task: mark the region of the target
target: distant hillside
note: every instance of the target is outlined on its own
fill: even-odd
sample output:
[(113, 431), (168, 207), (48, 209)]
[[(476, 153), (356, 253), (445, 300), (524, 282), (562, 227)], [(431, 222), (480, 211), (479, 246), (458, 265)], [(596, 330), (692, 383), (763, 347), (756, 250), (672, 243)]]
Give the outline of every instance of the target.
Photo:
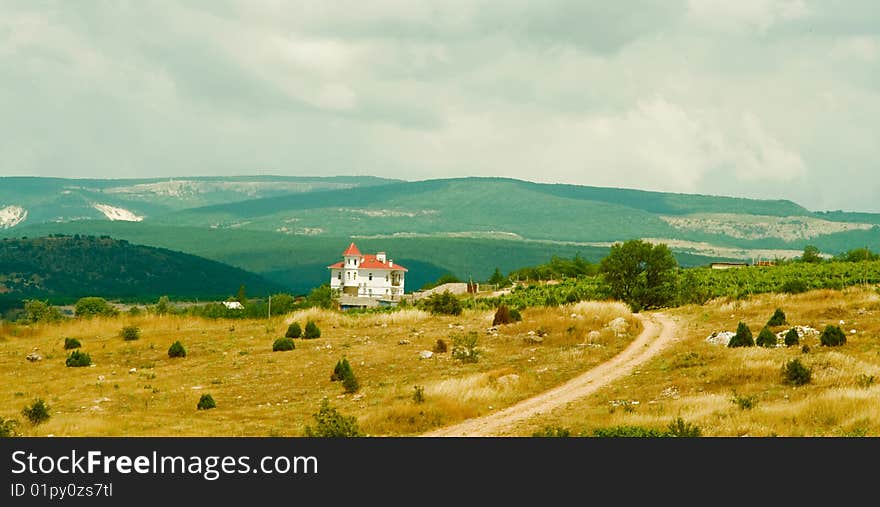
[(281, 286), (252, 273), (214, 261), (170, 250), (133, 244), (127, 241), (93, 236), (52, 236), (47, 237), (0, 240), (0, 298), (8, 302), (25, 298), (49, 298), (54, 302), (68, 301), (91, 295), (132, 300), (154, 300), (163, 294), (181, 297), (225, 297), (235, 294), (242, 283), (250, 295), (263, 295), (283, 290)]

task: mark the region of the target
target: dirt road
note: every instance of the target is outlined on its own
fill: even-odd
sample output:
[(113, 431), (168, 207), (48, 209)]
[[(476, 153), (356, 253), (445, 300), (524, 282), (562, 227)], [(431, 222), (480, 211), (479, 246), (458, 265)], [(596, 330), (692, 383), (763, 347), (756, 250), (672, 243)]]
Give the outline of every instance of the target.
[(635, 367), (651, 358), (676, 339), (675, 325), (671, 318), (661, 313), (635, 314), (643, 323), (643, 331), (629, 346), (616, 356), (609, 360), (557, 387), (522, 401), (512, 406), (485, 416), (464, 421), (458, 424), (437, 429), (422, 435), (428, 437), (439, 437), (443, 436), (462, 437), (498, 436), (516, 424), (538, 414), (548, 412), (575, 400), (592, 394), (602, 387), (632, 372)]

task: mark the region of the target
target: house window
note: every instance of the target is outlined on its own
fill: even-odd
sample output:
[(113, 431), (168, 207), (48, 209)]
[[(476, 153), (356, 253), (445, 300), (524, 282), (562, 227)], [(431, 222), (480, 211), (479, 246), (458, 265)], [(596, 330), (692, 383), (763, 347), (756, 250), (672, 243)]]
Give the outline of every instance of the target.
[(371, 273), (369, 273), (368, 278), (371, 282), (373, 278), (373, 274)]
[(371, 287), (369, 290), (369, 295), (371, 296), (373, 295), (373, 291)]
[(386, 274), (386, 282), (389, 281), (389, 276), (390, 275)]
[(342, 274), (340, 271), (338, 274), (338, 278), (341, 282), (342, 278)]

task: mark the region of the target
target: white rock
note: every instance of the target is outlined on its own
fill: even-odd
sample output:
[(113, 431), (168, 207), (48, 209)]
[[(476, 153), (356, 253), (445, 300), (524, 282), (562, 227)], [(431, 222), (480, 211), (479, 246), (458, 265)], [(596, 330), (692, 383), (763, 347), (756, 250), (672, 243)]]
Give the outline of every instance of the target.
[(594, 330), (588, 334), (588, 338), (590, 341), (594, 341), (599, 339), (601, 335), (602, 334), (598, 331)]
[(499, 377), (496, 381), (500, 387), (505, 388), (511, 387), (519, 382), (520, 378), (519, 374), (510, 374)]
[(851, 329), (850, 332), (850, 334), (855, 334), (857, 333), (856, 329)]
[(137, 369), (133, 367), (129, 371), (130, 374), (133, 374), (137, 372)]
[(433, 357), (433, 352), (429, 350), (423, 350), (419, 352), (419, 355), (420, 359), (429, 359)]

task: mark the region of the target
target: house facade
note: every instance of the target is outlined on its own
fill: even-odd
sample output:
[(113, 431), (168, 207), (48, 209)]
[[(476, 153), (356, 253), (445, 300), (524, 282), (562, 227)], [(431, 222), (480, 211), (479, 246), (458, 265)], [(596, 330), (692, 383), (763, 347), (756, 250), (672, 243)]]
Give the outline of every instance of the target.
[(404, 293), (404, 287), (406, 268), (386, 256), (385, 252), (378, 252), (374, 254), (362, 254), (353, 242), (342, 254), (343, 260), (329, 266), (330, 274), (330, 287), (342, 294), (357, 297), (368, 297), (380, 299), (399, 299)]

